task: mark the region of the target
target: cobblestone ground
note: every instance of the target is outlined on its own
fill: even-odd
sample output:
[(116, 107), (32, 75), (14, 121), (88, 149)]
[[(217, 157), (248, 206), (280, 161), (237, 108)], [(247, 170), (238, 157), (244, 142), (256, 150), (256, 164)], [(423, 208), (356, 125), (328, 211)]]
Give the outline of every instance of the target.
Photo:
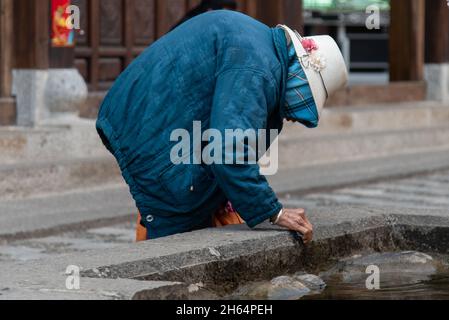
[[(320, 192), (301, 195), (292, 193), (283, 197), (282, 201), (286, 206), (311, 208), (318, 206), (330, 206), (340, 204), (362, 206), (382, 206), (406, 208), (449, 208), (449, 171), (429, 175), (372, 183), (337, 189), (329, 192)], [(134, 242), (134, 224), (130, 222), (113, 226), (66, 233), (49, 237), (15, 241), (8, 243), (0, 244), (0, 262), (5, 261), (27, 261), (63, 253), (80, 252), (92, 249), (100, 249), (109, 248), (121, 244)]]

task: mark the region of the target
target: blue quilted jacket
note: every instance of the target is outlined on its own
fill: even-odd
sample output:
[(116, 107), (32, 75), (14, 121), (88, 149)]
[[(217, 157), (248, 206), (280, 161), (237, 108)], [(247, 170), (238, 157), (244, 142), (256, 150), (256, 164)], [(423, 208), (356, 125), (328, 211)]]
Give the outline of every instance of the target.
[(105, 145), (116, 158), (149, 233), (149, 238), (156, 238), (211, 226), (213, 213), (222, 205), (229, 200), (250, 227), (254, 227), (279, 212), (282, 206), (256, 164), (229, 165), (173, 164), (170, 158), (171, 150), (176, 143), (169, 138), (174, 129), (185, 129), (192, 133), (192, 121), (201, 121), (203, 130), (213, 128), (223, 133), (227, 129), (282, 129), (282, 107), (284, 103), (288, 64), (288, 53), (285, 35), (282, 30), (269, 27), (243, 14), (230, 11), (214, 11), (199, 16), (188, 21), (153, 44), (128, 67), (117, 80), (102, 104), (97, 123), (97, 129)]

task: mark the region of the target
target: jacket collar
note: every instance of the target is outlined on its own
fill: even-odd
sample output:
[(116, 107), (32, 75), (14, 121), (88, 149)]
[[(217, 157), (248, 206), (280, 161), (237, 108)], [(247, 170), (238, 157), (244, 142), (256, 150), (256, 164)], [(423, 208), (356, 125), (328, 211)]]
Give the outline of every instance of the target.
[(273, 35), (273, 39), (275, 46), (278, 58), (281, 65), (281, 71), (282, 71), (278, 102), (279, 106), (283, 106), (285, 103), (286, 84), (287, 82), (289, 63), (289, 57), (287, 44), (287, 40), (284, 31), (280, 28), (272, 28)]

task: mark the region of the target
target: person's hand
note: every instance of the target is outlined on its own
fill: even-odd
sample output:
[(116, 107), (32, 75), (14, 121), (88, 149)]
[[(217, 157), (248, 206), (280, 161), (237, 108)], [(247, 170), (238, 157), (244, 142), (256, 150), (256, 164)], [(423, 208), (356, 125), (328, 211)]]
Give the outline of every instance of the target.
[(306, 244), (312, 241), (313, 237), (313, 226), (310, 222), (307, 217), (304, 209), (283, 209), (283, 213), (280, 217), (277, 223), (278, 226), (283, 227), (287, 229), (292, 231), (302, 233), (304, 242)]

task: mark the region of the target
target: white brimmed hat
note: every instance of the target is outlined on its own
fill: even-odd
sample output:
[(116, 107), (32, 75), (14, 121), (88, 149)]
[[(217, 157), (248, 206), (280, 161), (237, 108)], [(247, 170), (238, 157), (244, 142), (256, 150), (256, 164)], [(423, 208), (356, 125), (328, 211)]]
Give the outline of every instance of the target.
[(327, 99), (338, 90), (346, 86), (348, 79), (348, 74), (346, 65), (344, 59), (340, 50), (334, 39), (327, 35), (315, 36), (304, 38), (297, 32), (284, 25), (279, 25), (279, 27), (285, 30), (288, 43), (293, 43), (295, 49), (299, 60), (303, 68), (308, 80), (314, 98), (318, 113), (321, 114)]

